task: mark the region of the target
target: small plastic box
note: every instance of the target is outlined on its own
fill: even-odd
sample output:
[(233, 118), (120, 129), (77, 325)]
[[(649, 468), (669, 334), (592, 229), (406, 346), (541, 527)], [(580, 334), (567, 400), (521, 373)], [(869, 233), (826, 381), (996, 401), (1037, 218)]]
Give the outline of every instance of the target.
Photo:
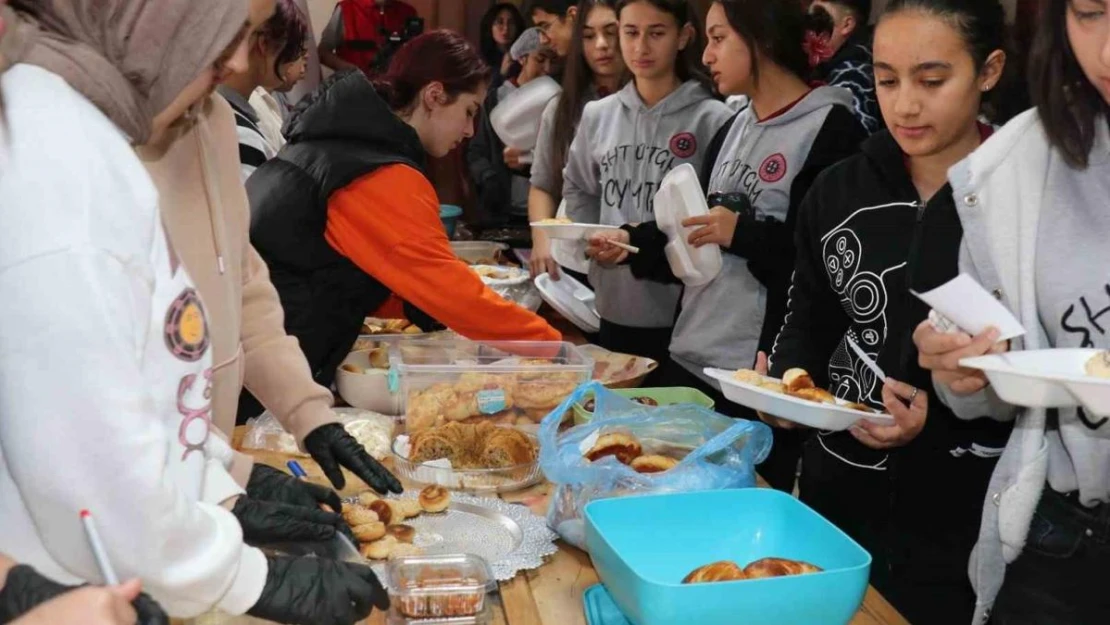
[(490, 422), (495, 425), (524, 426), (538, 423), (578, 387), (591, 379), (594, 362), (573, 344), (563, 342), (478, 342), (449, 340), (404, 341), (396, 346), (396, 360), (404, 406), (406, 432), (414, 433), (451, 422), (474, 423)]
[(487, 593), (496, 588), (496, 581), (487, 562), (479, 556), (468, 554), (397, 557), (388, 562), (386, 575), (392, 606), (399, 616), (409, 619), (451, 619), (477, 616), (483, 613)]
[(482, 612), (477, 615), (466, 617), (450, 617), (426, 619), (417, 619), (405, 617), (395, 609), (388, 611), (387, 625), (487, 625), (493, 622), (493, 614), (488, 605)]

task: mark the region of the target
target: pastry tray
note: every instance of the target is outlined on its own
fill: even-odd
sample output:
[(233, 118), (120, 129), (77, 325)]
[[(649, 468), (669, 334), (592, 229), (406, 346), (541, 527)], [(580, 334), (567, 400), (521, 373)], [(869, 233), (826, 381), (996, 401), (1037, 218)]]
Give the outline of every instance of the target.
[[(394, 439), (391, 448), (395, 473), (403, 479), (425, 485), (433, 484), (442, 486), (450, 490), (487, 494), (493, 494), (518, 491), (538, 483), (544, 477), (537, 458), (534, 462), (503, 468), (479, 469), (458, 469), (435, 462), (418, 463), (409, 460), (406, 455), (401, 455), (400, 436)], [(539, 445), (534, 436), (524, 433), (533, 441), (538, 451)]]

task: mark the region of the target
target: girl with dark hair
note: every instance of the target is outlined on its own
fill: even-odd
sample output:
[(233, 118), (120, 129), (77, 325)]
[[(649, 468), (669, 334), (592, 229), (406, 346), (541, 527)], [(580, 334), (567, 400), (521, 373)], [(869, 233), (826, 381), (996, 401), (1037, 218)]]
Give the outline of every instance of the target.
[[(620, 0), (617, 5), (622, 55), (634, 78), (619, 93), (586, 105), (568, 155), (563, 190), (568, 217), (577, 222), (622, 226), (654, 219), (653, 197), (664, 176), (674, 167), (687, 162), (700, 170), (711, 138), (730, 116), (731, 109), (714, 97), (699, 57), (701, 34), (696, 11), (688, 0)], [(590, 282), (595, 289), (597, 309), (602, 320), (599, 341), (607, 349), (665, 361), (680, 290), (680, 286), (637, 280), (627, 266), (614, 266), (608, 254), (596, 254), (590, 268)]]
[[(695, 386), (717, 399), (718, 407), (735, 416), (749, 416), (749, 412), (726, 403), (717, 383), (703, 374), (706, 367), (737, 369), (753, 366), (758, 349), (769, 350), (783, 319), (794, 256), (793, 236), (798, 207), (819, 172), (857, 151), (866, 134), (851, 112), (851, 96), (837, 87), (810, 88), (804, 80), (809, 68), (803, 48), (805, 15), (800, 5), (792, 0), (718, 0), (711, 5), (707, 20), (708, 43), (703, 57), (722, 95), (744, 95), (750, 101), (716, 136), (709, 146), (702, 179), (709, 195), (710, 216), (688, 220), (690, 242), (697, 246), (718, 245), (725, 253), (723, 270), (710, 284), (685, 288), (661, 383), (667, 386)], [(641, 248), (637, 255), (617, 254), (637, 278), (676, 283), (663, 251), (668, 238), (651, 220), (617, 233), (597, 236), (597, 244), (612, 238)], [(792, 491), (800, 445), (799, 436), (779, 430), (772, 456), (760, 467), (761, 475), (777, 488)]]
[[(576, 9), (577, 16), (562, 81), (563, 90), (559, 97), (552, 100), (543, 112), (531, 170), (530, 189), (528, 202), (530, 223), (555, 217), (562, 198), (563, 172), (572, 140), (586, 104), (616, 92), (626, 80), (626, 68), (620, 51), (616, 0), (581, 0)], [(533, 246), (530, 265), (533, 276), (547, 272), (555, 279), (559, 278), (559, 264), (553, 256), (552, 246), (563, 244), (550, 241), (542, 230), (536, 229), (532, 232)]]
[(508, 2), (502, 2), (492, 6), (484, 15), (481, 21), (479, 49), (483, 59), (494, 73), (489, 90), (496, 90), (509, 76), (513, 61), (509, 53), (511, 46), (526, 28), (525, 20), (516, 5)]
[[(811, 432), (804, 445), (799, 489), (801, 498), (866, 547), (873, 554), (872, 582), (912, 623), (947, 624), (969, 621), (975, 602), (966, 574), (967, 556), (974, 541), (978, 512), (986, 484), (1009, 427), (985, 418), (963, 423), (933, 396), (929, 375), (917, 366), (911, 331), (929, 312), (909, 291), (927, 291), (956, 277), (961, 227), (946, 175), (949, 168), (975, 150), (993, 131), (978, 121), (986, 99), (1002, 79), (1006, 63), (1004, 13), (998, 0), (892, 0), (877, 24), (874, 45), (877, 97), (887, 129), (868, 138), (859, 154), (827, 170), (818, 178), (799, 211), (796, 235), (797, 254), (785, 323), (776, 339), (770, 364), (771, 374), (779, 377), (790, 368), (803, 368), (837, 397), (885, 411), (894, 417), (890, 426), (861, 421), (845, 432)], [(852, 348), (853, 343), (876, 361), (891, 378), (878, 380)]]
[(252, 176), (247, 186), (252, 211), (251, 240), (268, 265), (285, 311), (287, 332), (298, 338), (318, 382), (327, 388), (358, 334), (364, 317), (395, 295), (409, 305), (409, 318), (425, 329), (437, 321), (473, 340), (558, 340), (561, 336), (541, 318), (500, 297), (453, 254), (439, 216), (439, 200), (424, 168), (428, 157), (441, 158), (473, 134), (475, 118), (485, 95), (491, 72), (474, 47), (455, 32), (440, 30), (421, 35), (402, 46), (393, 58), (387, 74), (373, 83), (358, 71), (336, 74), (309, 101), (301, 103), (286, 128), (289, 144)]
[[(1030, 55), (1030, 80), (1035, 108), (1014, 119), (981, 148), (948, 172), (964, 233), (959, 267), (993, 292), (1019, 317), (1027, 333), (1004, 344), (993, 329), (974, 337), (962, 333), (942, 334), (923, 323), (915, 334), (922, 365), (931, 370), (941, 396), (963, 419), (986, 413), (1015, 425), (982, 502), (982, 523), (970, 570), (978, 597), (975, 622), (1008, 625), (1052, 625), (1110, 622), (1110, 602), (1102, 579), (1110, 559), (1110, 420), (1074, 406), (1052, 410), (1013, 406), (1003, 402), (979, 372), (959, 368), (960, 359), (988, 353), (1056, 348), (1110, 349), (1105, 315), (1110, 298), (1110, 85), (1110, 15), (1103, 0), (1049, 0), (1042, 3), (1043, 10)], [(1088, 363), (1088, 373), (1105, 376), (1110, 357), (1103, 350)]]
[[(256, 168), (277, 154), (282, 145), (268, 138), (261, 128), (260, 112), (249, 102), (259, 88), (266, 92), (291, 89), (304, 75), (304, 59), (306, 55), (307, 27), (304, 17), (293, 0), (277, 0), (272, 16), (253, 33), (249, 41), (250, 51), (248, 71), (231, 73), (217, 89), (233, 108), (238, 132), (242, 182), (246, 181)], [(295, 70), (300, 76), (291, 75)]]

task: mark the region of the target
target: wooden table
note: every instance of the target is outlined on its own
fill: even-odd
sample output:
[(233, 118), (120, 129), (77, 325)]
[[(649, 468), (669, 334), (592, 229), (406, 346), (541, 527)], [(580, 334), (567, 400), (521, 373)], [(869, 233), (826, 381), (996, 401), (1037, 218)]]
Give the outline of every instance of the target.
[[(519, 574), (514, 579), (500, 584), (500, 594), (492, 597), (493, 625), (586, 625), (581, 596), (585, 590), (599, 581), (588, 554), (560, 541), (558, 552), (541, 568)], [(874, 588), (869, 588), (861, 609), (850, 625), (910, 625)], [(551, 484), (543, 483), (523, 491), (502, 495), (503, 500), (527, 505), (539, 516), (545, 515)], [(285, 463), (291, 456), (273, 452), (248, 451), (259, 461), (285, 470)], [(306, 458), (298, 458), (312, 481), (330, 486), (317, 464)], [(365, 489), (361, 482), (345, 471), (348, 486), (341, 494), (345, 496), (357, 494)], [(385, 625), (384, 614), (375, 614), (368, 620), (368, 625)], [(234, 443), (237, 448), (246, 429), (240, 426), (236, 430)]]

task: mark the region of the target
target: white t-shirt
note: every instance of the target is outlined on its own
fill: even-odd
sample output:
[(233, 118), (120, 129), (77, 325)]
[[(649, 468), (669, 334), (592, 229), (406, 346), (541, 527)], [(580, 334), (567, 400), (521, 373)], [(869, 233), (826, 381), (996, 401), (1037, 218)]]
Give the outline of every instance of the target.
[(112, 564), (121, 579), (136, 577), (172, 617), (191, 617), (216, 607), (231, 614), (242, 614), (259, 599), (268, 569), (262, 552), (244, 545), (238, 520), (218, 503), (242, 492), (227, 472), (233, 454), (225, 441), (211, 431), (209, 389), (212, 363), (204, 307), (183, 266), (175, 258), (161, 224), (155, 187), (125, 137), (104, 115), (57, 76), (37, 67), (20, 64), (0, 76), (10, 126), (7, 164), (0, 174), (0, 400), (0, 551), (62, 583), (103, 582), (78, 519), (81, 509), (92, 510)]

